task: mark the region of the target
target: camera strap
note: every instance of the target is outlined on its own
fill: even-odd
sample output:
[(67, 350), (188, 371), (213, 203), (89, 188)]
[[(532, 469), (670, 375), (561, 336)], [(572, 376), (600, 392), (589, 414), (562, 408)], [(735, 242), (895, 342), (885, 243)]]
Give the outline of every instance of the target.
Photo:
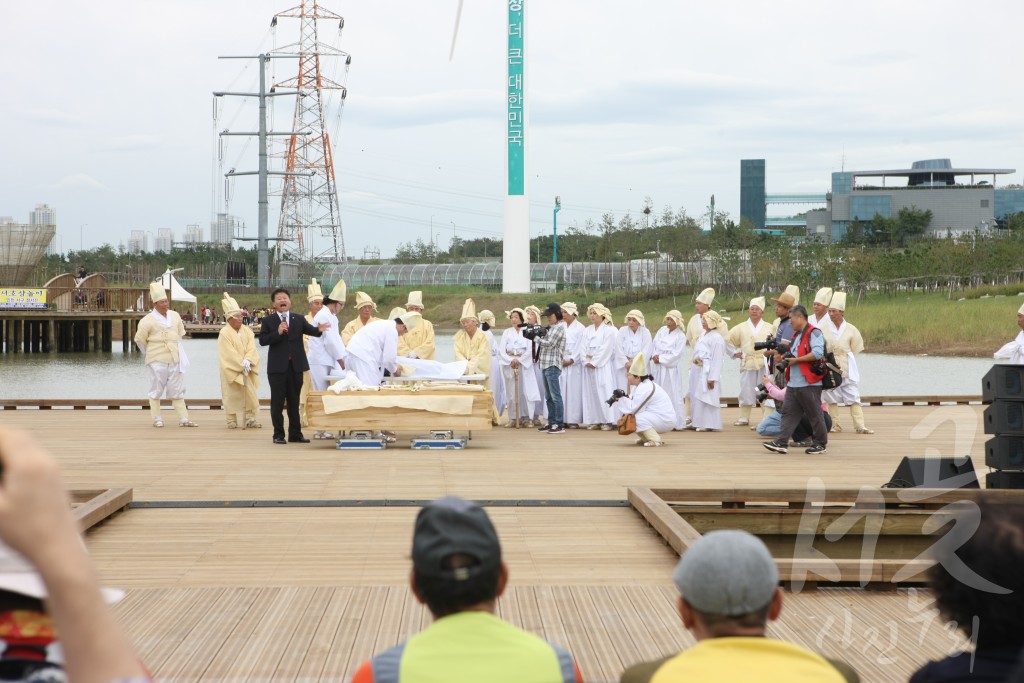
[(652, 383), (652, 392), (648, 396), (632, 414), (632, 415), (636, 416), (644, 407), (648, 401), (652, 398), (657, 388), (657, 385)]

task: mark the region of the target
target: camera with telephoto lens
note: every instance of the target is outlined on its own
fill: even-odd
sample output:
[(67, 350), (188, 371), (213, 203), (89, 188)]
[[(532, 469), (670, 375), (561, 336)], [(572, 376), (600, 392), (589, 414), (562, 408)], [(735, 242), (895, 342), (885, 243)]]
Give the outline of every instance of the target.
[(521, 327), (522, 335), (527, 339), (533, 340), (537, 337), (545, 337), (549, 329), (538, 324), (526, 324)]
[(769, 395), (767, 390), (765, 384), (761, 383), (756, 386), (757, 393), (755, 399), (756, 403), (762, 404), (768, 399)]
[(789, 365), (795, 357), (792, 353), (788, 353), (781, 358), (775, 365), (775, 368), (781, 370), (785, 370)]
[(772, 351), (777, 350), (778, 344), (775, 337), (770, 337), (762, 342), (755, 342), (753, 346), (754, 351), (761, 351), (765, 350)]
[(610, 398), (605, 401), (608, 406), (612, 406), (618, 399), (623, 397), (626, 395), (624, 390), (619, 389), (614, 389), (612, 395)]

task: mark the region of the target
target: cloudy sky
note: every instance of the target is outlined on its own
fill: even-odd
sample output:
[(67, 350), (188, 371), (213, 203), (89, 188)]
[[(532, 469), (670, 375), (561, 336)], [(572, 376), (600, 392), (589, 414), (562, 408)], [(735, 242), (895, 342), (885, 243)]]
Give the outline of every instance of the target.
[[(833, 170), (905, 167), (916, 158), (951, 157), (955, 165), (1017, 168), (1003, 183), (1020, 182), (1024, 168), (1024, 91), (1019, 86), (1019, 29), (1024, 23), (1024, 3), (1014, 0), (974, 4), (946, 0), (844, 3), (647, 0), (533, 0), (529, 6), (529, 185), (532, 233), (550, 233), (553, 197), (562, 196), (561, 228), (610, 212), (638, 216), (645, 196), (699, 216), (714, 193), (718, 207), (738, 219), (740, 158), (767, 158), (769, 192), (825, 192)], [(297, 41), (298, 21), (283, 19), (272, 33), (269, 20), (300, 0), (96, 0), (6, 3), (0, 28), (0, 83), (3, 89), (0, 213), (25, 222), (37, 202), (55, 206), (63, 250), (125, 242), (131, 230), (173, 229), (178, 240), (187, 224), (199, 223), (208, 238), (217, 182), (212, 91), (256, 89), (256, 62), (220, 61), (220, 55), (250, 55)], [(500, 236), (504, 172), (504, 7), (498, 0), (466, 0), (454, 61), (447, 59), (458, 0), (326, 0), (323, 6), (346, 17), (340, 41), (334, 23), (322, 24), (322, 36), (353, 55), (345, 110), (330, 107), (346, 252), (357, 257), (376, 249), (386, 258), (399, 243), (434, 237), (444, 249), (451, 237)], [(240, 177), (232, 182), (229, 211), (246, 221), (248, 236), (256, 236), (256, 181)], [(256, 130), (256, 104), (235, 100), (224, 102), (215, 129)], [(224, 168), (256, 169), (256, 142), (233, 137), (224, 149)], [(290, 129), (292, 103), (281, 98), (272, 118), (275, 130)], [(277, 82), (292, 76), (296, 62), (281, 60), (272, 67)], [(276, 233), (279, 198), (271, 198), (271, 234)], [(782, 216), (792, 206), (768, 210)]]

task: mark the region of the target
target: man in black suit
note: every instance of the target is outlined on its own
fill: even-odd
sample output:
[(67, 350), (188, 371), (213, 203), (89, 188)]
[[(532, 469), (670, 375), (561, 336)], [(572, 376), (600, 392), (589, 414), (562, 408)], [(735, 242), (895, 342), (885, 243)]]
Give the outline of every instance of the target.
[[(289, 291), (279, 287), (271, 293), (274, 311), (263, 318), (260, 336), (260, 345), (269, 346), (268, 355), (267, 374), (271, 390), (271, 416), (274, 429), (273, 440), (275, 444), (284, 444), (288, 442), (308, 443), (309, 439), (302, 435), (299, 408), (299, 394), (303, 381), (303, 372), (308, 371), (309, 367), (303, 346), (303, 335), (318, 336), (329, 326), (325, 323), (315, 328), (302, 317), (290, 312), (291, 301)], [(287, 401), (289, 426), (287, 442), (285, 438), (283, 409)]]

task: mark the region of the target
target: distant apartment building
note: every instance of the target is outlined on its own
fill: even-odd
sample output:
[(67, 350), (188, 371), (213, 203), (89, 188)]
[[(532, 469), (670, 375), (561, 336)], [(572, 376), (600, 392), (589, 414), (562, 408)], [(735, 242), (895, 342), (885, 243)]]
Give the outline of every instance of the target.
[[(35, 210), (31, 211), (29, 217), (29, 224), (42, 226), (51, 225), (56, 226), (56, 213), (54, 208), (50, 207), (46, 204), (37, 204)], [(53, 236), (48, 245), (46, 251), (46, 256), (56, 255), (58, 252), (58, 237), (55, 231)]]
[(183, 241), (185, 244), (190, 245), (202, 243), (203, 239), (203, 235), (201, 227), (197, 224), (191, 224), (186, 226)]
[(143, 230), (132, 230), (130, 237), (127, 243), (127, 249), (130, 253), (135, 254), (145, 253), (149, 252), (149, 241), (147, 231)]
[(174, 236), (172, 230), (167, 228), (162, 228), (157, 230), (155, 241), (154, 251), (159, 252), (170, 253), (173, 249)]
[(230, 246), (234, 238), (243, 235), (245, 226), (244, 223), (239, 217), (224, 213), (218, 213), (215, 221), (211, 222), (211, 233), (210, 242), (215, 245), (224, 246)]

